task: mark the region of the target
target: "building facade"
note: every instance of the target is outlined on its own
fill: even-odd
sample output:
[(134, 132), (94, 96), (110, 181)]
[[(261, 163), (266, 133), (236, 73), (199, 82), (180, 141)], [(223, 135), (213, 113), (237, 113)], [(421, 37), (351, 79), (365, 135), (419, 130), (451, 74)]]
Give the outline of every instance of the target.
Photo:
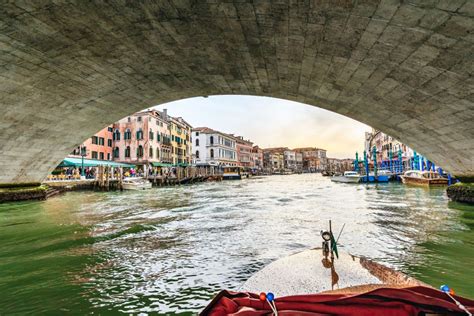
[(73, 150), (71, 156), (77, 157), (81, 157), (81, 148), (85, 148), (84, 157), (88, 159), (109, 160), (113, 160), (113, 127), (114, 126), (110, 125), (103, 129), (87, 140), (82, 144)]
[(376, 155), (377, 163), (383, 162), (388, 163), (390, 159), (395, 160), (399, 160), (399, 153), (403, 154), (402, 155), (402, 161), (405, 168), (409, 168), (410, 160), (414, 158), (414, 153), (413, 149), (394, 138), (376, 129), (372, 129), (372, 132), (365, 132), (364, 149), (368, 156), (368, 161), (373, 165), (373, 150), (375, 146), (376, 151)]
[(265, 172), (272, 173), (279, 173), (283, 172), (285, 167), (284, 158), (284, 152), (289, 149), (285, 147), (278, 147), (274, 148), (269, 148), (263, 149), (264, 164), (264, 168)]
[(243, 167), (250, 168), (254, 167), (253, 163), (252, 162), (252, 154), (253, 144), (252, 142), (248, 140), (243, 140), (245, 139), (241, 136), (236, 136), (235, 139), (236, 144), (237, 160), (239, 165)]
[(306, 147), (304, 148), (299, 148), (293, 149), (297, 152), (301, 153), (303, 157), (303, 170), (307, 172), (320, 172), (326, 168), (327, 156), (326, 157), (327, 150), (313, 147)]
[(231, 135), (211, 129), (207, 127), (192, 128), (192, 137), (193, 141), (192, 145), (193, 159), (196, 164), (208, 164), (226, 166), (235, 166), (239, 165), (237, 154), (237, 148), (236, 139)]
[(297, 170), (296, 159), (296, 152), (292, 150), (286, 149), (288, 150), (283, 151), (284, 159), (284, 169), (295, 171)]
[(251, 154), (252, 164), (252, 168), (253, 168), (257, 171), (263, 171), (264, 166), (264, 162), (263, 151), (260, 147), (255, 145), (256, 146), (253, 146)]
[(191, 136), (192, 126), (188, 123), (181, 117), (175, 118), (167, 115), (168, 127), (170, 132), (171, 138), (171, 151), (172, 163), (176, 165), (180, 165), (184, 166), (192, 163)]

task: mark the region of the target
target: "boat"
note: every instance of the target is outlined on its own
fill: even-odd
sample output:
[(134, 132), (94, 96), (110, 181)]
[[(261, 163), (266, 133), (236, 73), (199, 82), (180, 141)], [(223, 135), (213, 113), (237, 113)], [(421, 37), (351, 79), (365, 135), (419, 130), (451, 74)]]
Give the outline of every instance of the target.
[(392, 176), (392, 174), (390, 171), (386, 170), (381, 170), (377, 172), (377, 177), (375, 177), (375, 175), (373, 171), (369, 173), (368, 181), (367, 180), (367, 176), (361, 176), (361, 182), (390, 182), (389, 181)]
[(429, 186), (441, 186), (448, 185), (448, 179), (442, 177), (439, 173), (432, 171), (409, 170), (404, 173), (401, 177), (403, 183), (406, 184), (418, 185)]
[(359, 182), (361, 177), (357, 172), (353, 171), (345, 171), (343, 175), (335, 175), (331, 177), (331, 181), (335, 182), (350, 183), (357, 183)]
[(223, 179), (226, 180), (238, 180), (242, 179), (243, 168), (239, 166), (227, 166), (223, 168)]
[(323, 240), (322, 247), (303, 251), (275, 261), (253, 275), (236, 291), (222, 290), (199, 315), (207, 316), (242, 315), (252, 316), (265, 315), (338, 315), (436, 315), (459, 315), (474, 312), (474, 301), (457, 296), (444, 284), (440, 291), (410, 276), (363, 257), (354, 256), (342, 251), (337, 251), (337, 243), (330, 228), (329, 231), (321, 232)]
[(125, 178), (122, 183), (122, 186), (124, 190), (142, 190), (151, 189), (152, 187), (152, 183), (146, 179), (140, 178)]

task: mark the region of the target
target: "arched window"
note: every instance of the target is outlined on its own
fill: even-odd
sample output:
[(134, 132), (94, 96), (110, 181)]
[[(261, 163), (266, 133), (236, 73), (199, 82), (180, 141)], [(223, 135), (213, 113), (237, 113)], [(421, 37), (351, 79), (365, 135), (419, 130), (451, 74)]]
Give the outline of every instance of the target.
[[(213, 158), (214, 158), (214, 149), (210, 149), (210, 157)], [(211, 137), (212, 139), (212, 136)]]
[(196, 142), (196, 146), (199, 146), (199, 140), (197, 137), (195, 144)]
[(119, 148), (117, 147), (115, 147), (113, 153), (113, 157), (115, 158), (119, 158)]
[(141, 146), (138, 146), (137, 151), (137, 157), (139, 157), (139, 158), (143, 157), (143, 146), (139, 145)]
[(141, 128), (136, 132), (136, 136), (137, 140), (139, 140), (143, 139), (143, 132)]
[(151, 140), (155, 139), (154, 138), (154, 134), (152, 130), (153, 129), (150, 129), (149, 134), (150, 141)]
[(198, 157), (199, 159), (199, 151), (197, 150), (195, 155), (197, 159)]
[(160, 151), (158, 147), (156, 150), (156, 158), (160, 158)]
[(212, 136), (210, 136), (210, 144), (213, 145), (214, 143), (214, 137)]
[(120, 140), (120, 131), (117, 129), (116, 129), (113, 134), (113, 140), (118, 140), (116, 141)]
[(126, 130), (124, 134), (124, 140), (130, 140), (131, 138), (131, 131), (130, 129), (126, 129)]
[(152, 158), (153, 158), (153, 149), (151, 146), (149, 149), (149, 157)]
[(127, 146), (125, 150), (125, 156), (126, 158), (130, 158), (130, 146)]

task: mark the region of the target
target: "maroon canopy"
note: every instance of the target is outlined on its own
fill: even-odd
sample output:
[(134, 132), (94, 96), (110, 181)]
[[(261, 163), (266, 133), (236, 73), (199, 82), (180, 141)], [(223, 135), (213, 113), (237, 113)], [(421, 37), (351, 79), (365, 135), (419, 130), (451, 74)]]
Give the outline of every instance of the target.
[[(435, 313), (447, 313), (451, 315), (467, 315), (445, 293), (431, 288), (423, 287), (412, 287), (399, 289), (389, 288), (381, 288), (361, 294), (319, 294), (291, 296), (276, 298), (275, 302), (279, 316), (285, 316), (292, 315), (296, 316), (323, 315), (350, 315), (397, 316), (418, 315), (422, 312)], [(267, 302), (260, 301), (258, 294), (240, 292), (221, 291), (204, 310), (200, 315), (218, 316), (225, 315), (246, 316), (271, 315), (272, 311)], [(453, 296), (472, 313), (474, 313), (474, 301), (460, 297)]]

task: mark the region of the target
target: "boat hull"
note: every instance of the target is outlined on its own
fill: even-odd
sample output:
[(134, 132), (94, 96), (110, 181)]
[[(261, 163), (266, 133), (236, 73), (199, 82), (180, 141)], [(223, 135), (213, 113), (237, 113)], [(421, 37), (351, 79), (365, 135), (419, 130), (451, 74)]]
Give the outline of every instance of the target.
[(448, 180), (443, 178), (433, 179), (416, 178), (416, 177), (401, 176), (402, 182), (405, 184), (411, 185), (428, 186), (444, 186), (448, 185)]
[(226, 174), (223, 174), (223, 180), (241, 180), (242, 178), (242, 176), (240, 174), (236, 173), (230, 173)]
[(360, 177), (355, 177), (337, 176), (333, 176), (332, 178), (331, 176), (331, 181), (335, 182), (346, 183), (357, 183), (360, 181)]
[(123, 187), (124, 190), (137, 190), (135, 191), (151, 189), (152, 187), (152, 183), (150, 182), (146, 183), (123, 183), (122, 187)]

